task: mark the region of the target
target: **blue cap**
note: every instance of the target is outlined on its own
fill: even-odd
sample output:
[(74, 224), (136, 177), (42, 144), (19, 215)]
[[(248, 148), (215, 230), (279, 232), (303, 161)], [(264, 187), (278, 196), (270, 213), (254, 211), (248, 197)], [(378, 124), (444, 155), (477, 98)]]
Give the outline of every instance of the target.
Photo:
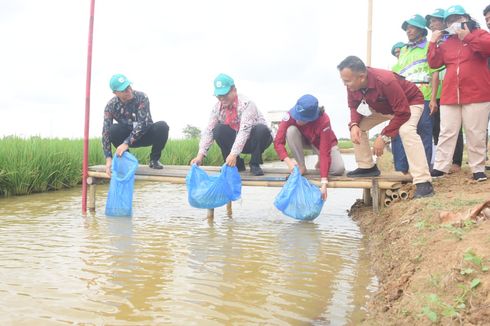
[(234, 86), (234, 80), (229, 76), (225, 74), (220, 74), (215, 78), (214, 83), (214, 95), (216, 96), (220, 96), (228, 94), (232, 86)]
[(131, 83), (127, 78), (127, 77), (121, 74), (116, 74), (111, 77), (110, 83), (110, 87), (112, 91), (117, 91), (121, 92), (125, 90)]
[(454, 5), (445, 10), (444, 16), (444, 20), (446, 20), (449, 16), (454, 15), (460, 15), (469, 16), (463, 7), (459, 5)]
[(296, 104), (289, 112), (292, 117), (297, 121), (310, 122), (316, 120), (319, 116), (320, 112), (319, 111), (318, 102), (317, 98), (311, 95), (307, 94), (299, 98)]

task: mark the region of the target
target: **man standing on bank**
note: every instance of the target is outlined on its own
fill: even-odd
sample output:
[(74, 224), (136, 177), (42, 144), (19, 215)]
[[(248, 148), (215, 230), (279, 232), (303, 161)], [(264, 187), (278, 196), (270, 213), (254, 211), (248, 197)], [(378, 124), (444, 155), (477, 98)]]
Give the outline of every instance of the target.
[(225, 74), (219, 74), (214, 81), (214, 94), (218, 100), (211, 112), (211, 114), (207, 128), (203, 131), (199, 146), (199, 150), (197, 155), (190, 163), (200, 165), (206, 155), (209, 148), (215, 139), (220, 148), (224, 159), (227, 165), (232, 166), (237, 166), (238, 171), (245, 171), (245, 167), (244, 160), (240, 157), (240, 153), (251, 154), (250, 167), (250, 172), (257, 177), (264, 174), (260, 166), (263, 163), (262, 158), (262, 154), (272, 142), (272, 135), (262, 114), (257, 108), (255, 103), (238, 93), (233, 79), (229, 76)]
[[(349, 125), (351, 139), (354, 145), (355, 155), (358, 166), (356, 170), (347, 173), (347, 177), (373, 177), (381, 174), (373, 160), (372, 155), (381, 156), (386, 145), (391, 139), (399, 133), (405, 148), (409, 166), (409, 172), (413, 178), (413, 182), (416, 186), (415, 198), (433, 196), (433, 188), (423, 145), (420, 137), (417, 133), (417, 125), (424, 108), (424, 98), (417, 86), (397, 74), (387, 70), (366, 67), (362, 60), (355, 56), (349, 56), (337, 66), (342, 80), (347, 89), (348, 97), (348, 103), (351, 113), (351, 121)], [(390, 120), (389, 124), (384, 128), (374, 142), (372, 153), (369, 147), (368, 130), (386, 120)]]
[[(106, 173), (111, 176), (112, 155), (111, 142), (116, 148), (116, 155), (120, 156), (131, 147), (139, 147), (152, 146), (151, 150), (149, 167), (155, 169), (162, 169), (163, 167), (159, 161), (162, 152), (168, 139), (169, 127), (166, 122), (160, 121), (153, 123), (150, 111), (149, 99), (145, 93), (133, 90), (131, 86), (131, 82), (122, 74), (114, 74), (110, 81), (110, 87), (115, 96), (107, 103), (104, 113), (104, 117), (102, 137), (103, 148), (106, 159)], [(114, 119), (117, 123), (113, 124)]]

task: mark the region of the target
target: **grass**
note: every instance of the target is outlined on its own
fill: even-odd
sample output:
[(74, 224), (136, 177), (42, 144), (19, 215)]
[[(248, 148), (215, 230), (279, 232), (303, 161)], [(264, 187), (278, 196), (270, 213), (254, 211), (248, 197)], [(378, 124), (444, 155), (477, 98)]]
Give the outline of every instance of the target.
[[(0, 138), (0, 196), (23, 195), (72, 187), (81, 183), (83, 151), (83, 139), (42, 138), (38, 137), (24, 138), (13, 136)], [(187, 165), (197, 153), (199, 144), (199, 139), (187, 139), (185, 140), (169, 140), (162, 154), (161, 162), (165, 165)], [(100, 139), (90, 139), (89, 144), (89, 165), (98, 165), (105, 164), (105, 160)], [(222, 165), (223, 161), (219, 147), (213, 143), (203, 164), (209, 165)], [(131, 153), (136, 156), (140, 164), (148, 164), (151, 147), (129, 149)], [(264, 161), (270, 161), (278, 159), (272, 144), (263, 154)], [(247, 163), (250, 159), (250, 155), (242, 155)]]

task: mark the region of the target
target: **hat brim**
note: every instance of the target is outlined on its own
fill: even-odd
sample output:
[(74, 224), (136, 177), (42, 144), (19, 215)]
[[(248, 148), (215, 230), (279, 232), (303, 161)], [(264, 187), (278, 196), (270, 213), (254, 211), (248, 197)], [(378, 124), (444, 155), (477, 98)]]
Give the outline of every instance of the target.
[(314, 115), (310, 117), (306, 117), (302, 115), (296, 110), (296, 106), (291, 109), (290, 109), (289, 113), (296, 121), (309, 122), (316, 120), (319, 116), (319, 110), (316, 111), (315, 115)]
[(216, 96), (221, 96), (225, 95), (229, 93), (231, 89), (231, 86), (228, 87), (216, 88), (215, 87), (214, 94)]
[(126, 90), (127, 87), (131, 85), (131, 82), (128, 80), (127, 80), (117, 88), (113, 90), (115, 91), (122, 92), (122, 91)]

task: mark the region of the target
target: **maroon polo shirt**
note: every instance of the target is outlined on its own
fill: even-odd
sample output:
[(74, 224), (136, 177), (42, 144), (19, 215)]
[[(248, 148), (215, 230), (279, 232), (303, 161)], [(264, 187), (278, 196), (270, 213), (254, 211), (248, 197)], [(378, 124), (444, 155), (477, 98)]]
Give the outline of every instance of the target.
[(400, 126), (410, 119), (410, 105), (424, 105), (424, 98), (422, 93), (416, 85), (406, 80), (397, 74), (387, 70), (368, 67), (367, 72), (368, 85), (366, 89), (354, 91), (347, 90), (348, 94), (348, 103), (351, 113), (351, 121), (349, 125), (355, 123), (359, 124), (363, 116), (356, 111), (363, 98), (371, 109), (379, 113), (394, 115), (387, 126), (382, 130), (381, 134), (391, 137), (397, 136)]

